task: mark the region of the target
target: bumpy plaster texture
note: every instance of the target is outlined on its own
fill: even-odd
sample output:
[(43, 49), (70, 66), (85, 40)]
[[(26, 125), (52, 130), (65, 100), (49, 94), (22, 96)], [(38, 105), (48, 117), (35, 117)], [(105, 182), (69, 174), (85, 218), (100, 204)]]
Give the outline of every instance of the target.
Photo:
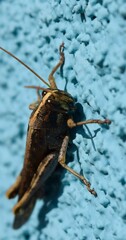
[[(10, 201), (6, 199), (5, 193), (8, 188), (14, 181), (22, 166), (25, 146), (27, 125), (30, 112), (27, 106), (36, 99), (35, 91), (24, 89), (24, 85), (43, 85), (35, 76), (30, 73), (22, 66), (4, 53), (0, 51), (0, 220), (0, 239), (19, 240), (29, 239), (52, 240), (71, 240), (75, 239), (84, 240), (122, 240), (126, 239), (126, 122), (126, 49), (125, 45), (126, 33), (126, 5), (125, 0), (49, 0), (45, 1), (39, 0), (24, 1), (20, 0), (0, 0), (0, 45), (12, 52), (38, 72), (45, 79), (47, 79), (49, 72), (58, 60), (58, 54), (57, 50), (60, 43), (65, 41), (65, 56), (66, 58), (62, 76), (59, 71), (56, 75), (57, 83), (59, 88), (63, 89), (67, 82), (67, 89), (77, 100), (81, 104), (83, 108), (82, 118), (110, 118), (112, 121), (111, 127), (107, 128), (96, 125), (92, 125), (79, 129), (74, 142), (78, 149), (78, 153), (72, 149), (68, 156), (68, 164), (75, 170), (84, 174), (98, 193), (98, 197), (94, 198), (76, 178), (69, 173), (61, 169), (57, 170), (48, 183), (47, 188), (47, 194), (44, 200), (39, 200), (30, 219), (25, 226), (16, 231), (12, 229), (13, 215), (11, 211), (16, 199)], [(96, 136), (91, 140), (94, 135)]]

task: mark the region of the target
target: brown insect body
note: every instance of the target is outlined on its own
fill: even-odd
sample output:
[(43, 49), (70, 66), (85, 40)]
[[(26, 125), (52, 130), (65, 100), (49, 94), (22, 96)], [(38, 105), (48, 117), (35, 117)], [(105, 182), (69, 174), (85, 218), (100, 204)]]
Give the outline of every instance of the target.
[[(62, 99), (66, 98), (65, 105), (65, 109), (63, 109), (63, 99), (61, 102), (61, 106), (58, 96), (56, 102), (56, 97), (50, 93), (46, 93), (43, 97), (41, 102), (33, 112), (30, 117), (27, 135), (26, 150), (25, 149), (24, 165), (21, 174), (21, 180), (18, 191), (18, 200), (22, 199), (22, 198), (29, 188), (31, 182), (34, 175), (37, 171), (39, 166), (43, 161), (44, 173), (39, 182), (36, 188), (29, 197), (27, 204), (25, 203), (23, 208), (26, 209), (27, 205), (27, 211), (28, 216), (21, 210), (16, 214), (16, 218), (14, 224), (14, 228), (17, 228), (25, 222), (31, 213), (32, 210), (31, 205), (34, 206), (36, 199), (40, 196), (34, 195), (40, 191), (38, 190), (42, 191), (41, 187), (46, 180), (52, 173), (55, 169), (58, 163), (58, 158), (61, 147), (64, 137), (64, 136), (69, 135), (69, 129), (66, 121), (70, 118), (70, 115), (73, 110), (73, 105), (74, 101), (72, 97), (68, 94), (62, 91), (57, 90), (57, 94), (55, 90), (55, 95), (61, 95), (62, 93)], [(49, 161), (45, 168), (45, 160), (47, 164), (48, 155), (53, 154), (52, 161)], [(72, 107), (69, 106), (69, 102)], [(28, 209), (29, 205), (29, 211)]]
[[(63, 50), (64, 44), (61, 44), (59, 49), (60, 55), (60, 59), (57, 65), (53, 69), (49, 76), (50, 85), (44, 81), (41, 77), (32, 70), (29, 67), (16, 57), (5, 49), (1, 48), (0, 49), (4, 51), (13, 57), (21, 63), (31, 71), (47, 85), (50, 87), (44, 90), (41, 98), (38, 91), (38, 101), (35, 103), (30, 105), (30, 107), (33, 111), (30, 117), (27, 135), (26, 147), (23, 168), (15, 183), (10, 187), (6, 194), (8, 198), (12, 198), (18, 195), (18, 203), (14, 206), (13, 211), (15, 215), (15, 218), (13, 227), (16, 229), (22, 226), (28, 219), (31, 214), (37, 199), (41, 194), (42, 188), (44, 183), (49, 177), (55, 169), (58, 163), (63, 167), (74, 175), (82, 181), (86, 186), (89, 192), (95, 196), (97, 195), (94, 189), (90, 189), (90, 183), (82, 176), (66, 165), (65, 160), (66, 153), (69, 140), (69, 132), (71, 128), (81, 125), (93, 123), (104, 124), (109, 124), (112, 122), (106, 119), (104, 120), (88, 120), (76, 123), (74, 122), (73, 118), (73, 114), (75, 110), (74, 100), (72, 96), (68, 93), (57, 88), (53, 75), (59, 67), (63, 64), (64, 60), (64, 55)], [(43, 88), (39, 87), (30, 86), (30, 88), (35, 88), (38, 90), (43, 90)]]
[[(45, 93), (47, 94), (43, 97), (42, 101), (37, 108), (31, 115), (28, 128), (27, 139), (24, 164), (22, 174), (23, 175), (22, 180), (20, 185), (19, 198), (23, 196), (25, 192), (28, 188), (34, 174), (36, 172), (39, 165), (47, 156), (51, 153), (55, 154), (55, 157), (57, 160), (54, 165), (54, 169), (55, 168), (58, 162), (58, 157), (64, 137), (64, 136), (69, 135), (69, 129), (67, 124), (67, 120), (70, 118), (69, 113), (71, 110), (70, 108), (67, 113), (66, 110), (63, 113), (59, 112), (64, 110), (59, 106), (59, 111), (57, 111), (57, 104), (60, 105), (54, 98), (50, 93)], [(51, 169), (49, 168), (47, 175), (46, 173), (46, 179), (52, 172), (52, 167)], [(69, 99), (72, 100), (72, 97)], [(45, 103), (45, 99), (46, 97), (46, 101)], [(67, 96), (66, 92), (65, 95)]]

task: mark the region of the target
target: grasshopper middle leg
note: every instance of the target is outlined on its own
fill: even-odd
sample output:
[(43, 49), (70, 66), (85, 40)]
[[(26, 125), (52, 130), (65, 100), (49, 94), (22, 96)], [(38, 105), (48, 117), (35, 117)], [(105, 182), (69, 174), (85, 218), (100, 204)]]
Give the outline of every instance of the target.
[(94, 189), (91, 189), (90, 186), (91, 186), (90, 182), (87, 181), (85, 177), (79, 174), (68, 166), (66, 165), (65, 161), (66, 157), (66, 153), (69, 140), (69, 138), (70, 137), (66, 136), (63, 141), (62, 146), (60, 152), (58, 161), (61, 165), (63, 167), (71, 173), (82, 181), (86, 186), (88, 191), (96, 197), (97, 195), (97, 194)]
[(108, 119), (101, 120), (97, 119), (92, 119), (79, 122), (76, 123), (72, 120), (74, 119), (69, 118), (71, 119), (68, 119), (67, 123), (68, 127), (72, 128), (78, 126), (89, 124), (95, 123), (100, 124), (111, 124), (111, 121)]

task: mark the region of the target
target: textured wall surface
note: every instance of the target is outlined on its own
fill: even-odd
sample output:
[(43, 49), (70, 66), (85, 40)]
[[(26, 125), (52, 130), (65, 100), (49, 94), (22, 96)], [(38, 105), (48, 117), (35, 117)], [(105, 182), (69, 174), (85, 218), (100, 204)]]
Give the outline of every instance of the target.
[[(36, 95), (34, 90), (27, 90), (22, 86), (29, 85), (39, 85), (44, 86), (38, 79), (12, 58), (1, 51), (0, 54), (0, 240), (23, 240), (27, 239), (48, 240), (71, 240), (75, 239), (84, 240), (126, 240), (126, 234), (126, 119), (126, 8), (125, 0), (45, 0), (33, 0), (24, 2), (21, 0), (0, 0), (0, 45), (13, 53), (28, 64), (46, 80), (50, 71), (58, 59), (58, 46), (63, 40), (65, 43), (65, 64), (63, 70), (63, 79), (61, 78), (60, 71), (56, 74), (57, 83), (59, 88), (63, 89), (67, 81), (67, 91), (71, 93), (83, 107), (83, 114), (87, 119), (94, 118), (109, 118), (113, 121), (110, 127), (104, 127), (93, 124), (82, 129), (77, 133), (74, 142), (78, 148), (78, 155), (76, 151), (69, 154), (68, 164), (75, 170), (84, 174), (98, 193), (98, 197), (94, 198), (78, 180), (69, 173), (61, 169), (57, 171), (48, 183), (47, 190), (48, 193), (44, 200), (39, 200), (30, 219), (25, 226), (16, 231), (12, 229), (13, 217), (11, 210), (16, 201), (16, 199), (10, 201), (6, 199), (5, 193), (8, 188), (14, 181), (22, 166), (25, 146), (27, 125), (30, 112), (27, 105), (36, 100)], [(91, 139), (95, 134), (95, 138)]]

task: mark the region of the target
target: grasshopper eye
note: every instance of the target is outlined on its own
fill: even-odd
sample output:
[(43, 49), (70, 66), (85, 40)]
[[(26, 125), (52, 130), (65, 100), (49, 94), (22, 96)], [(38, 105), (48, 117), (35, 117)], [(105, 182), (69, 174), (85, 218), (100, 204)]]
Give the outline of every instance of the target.
[(42, 93), (42, 97), (44, 97), (47, 93), (48, 92), (44, 91)]

